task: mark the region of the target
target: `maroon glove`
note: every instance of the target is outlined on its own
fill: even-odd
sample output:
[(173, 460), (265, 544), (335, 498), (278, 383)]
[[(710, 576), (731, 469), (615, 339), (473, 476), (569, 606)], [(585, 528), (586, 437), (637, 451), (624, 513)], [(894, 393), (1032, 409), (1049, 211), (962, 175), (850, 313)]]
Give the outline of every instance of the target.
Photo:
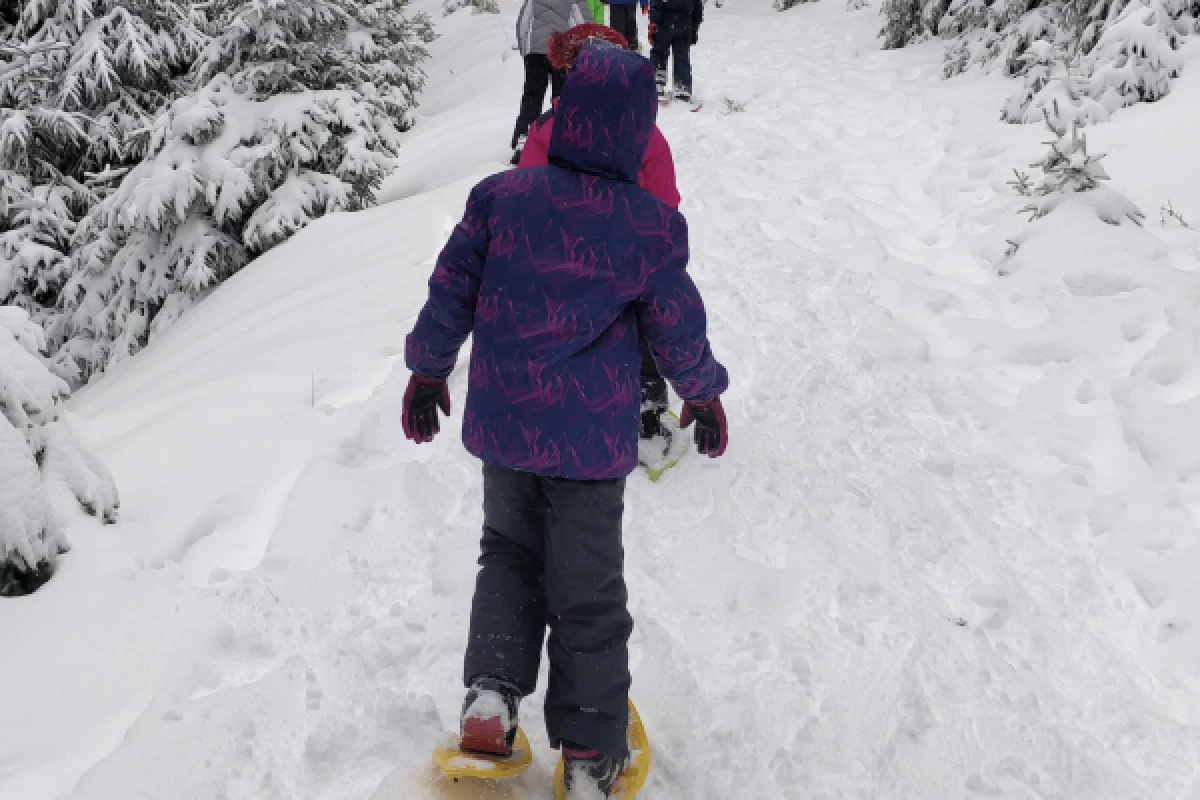
[(440, 430), (437, 408), (441, 408), (446, 415), (450, 415), (451, 403), (445, 378), (432, 378), (413, 373), (403, 399), (403, 414), (402, 421), (405, 437), (417, 443), (430, 442)]
[(681, 428), (688, 428), (694, 420), (696, 428), (694, 438), (698, 452), (716, 458), (724, 454), (728, 439), (728, 432), (726, 418), (719, 397), (708, 401), (685, 403), (680, 422)]
[(657, 24), (653, 22), (648, 23), (647, 35), (648, 41), (653, 45), (655, 42), (656, 33), (657, 29)]

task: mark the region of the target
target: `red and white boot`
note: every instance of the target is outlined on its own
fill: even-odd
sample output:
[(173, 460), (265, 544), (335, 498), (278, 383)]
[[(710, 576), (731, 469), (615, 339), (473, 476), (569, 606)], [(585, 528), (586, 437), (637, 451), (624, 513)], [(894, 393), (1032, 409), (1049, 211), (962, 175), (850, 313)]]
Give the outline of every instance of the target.
[(610, 797), (617, 781), (628, 764), (628, 759), (602, 756), (597, 750), (581, 748), (564, 742), (562, 748), (564, 766), (563, 775), (565, 800), (592, 800)]
[(518, 709), (521, 692), (513, 685), (501, 680), (487, 678), (476, 680), (469, 689), (465, 699), (460, 723), (461, 729), (460, 750), (504, 757), (511, 756), (518, 726)]

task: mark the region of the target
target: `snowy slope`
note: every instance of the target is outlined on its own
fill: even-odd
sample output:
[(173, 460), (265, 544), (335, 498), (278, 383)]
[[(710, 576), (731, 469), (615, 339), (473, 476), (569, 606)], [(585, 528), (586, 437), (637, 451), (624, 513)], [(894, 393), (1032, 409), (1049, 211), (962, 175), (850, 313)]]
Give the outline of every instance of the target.
[[(1006, 241), (1026, 228), (1005, 180), (1042, 152), (1043, 131), (994, 122), (1008, 86), (994, 78), (941, 81), (939, 47), (879, 53), (876, 13), (828, 1), (776, 15), (767, 0), (711, 9), (695, 59), (703, 111), (668, 108), (659, 121), (674, 149), (693, 239), (693, 273), (710, 306), (715, 351), (732, 369), (730, 453), (717, 463), (690, 457), (656, 486), (635, 475), (627, 499), (628, 571), (634, 617), (634, 695), (658, 752), (645, 798), (1180, 798), (1200, 798), (1200, 645), (1194, 576), (1200, 525), (1198, 239), (1186, 229), (1150, 227), (1101, 231), (1070, 218), (1005, 261)], [(4, 718), (24, 721), (0, 732), (0, 799), (472, 798), (475, 788), (436, 779), (427, 752), (455, 726), (481, 504), (479, 469), (452, 434), (418, 449), (399, 430), (403, 337), (424, 298), (424, 280), (473, 183), (503, 161), (520, 85), (520, 61), (506, 49), (513, 3), (500, 19), (460, 12), (442, 23), (420, 121), (378, 209), (324, 219), (228, 282), (159, 341), (75, 398), (74, 411), (123, 490), (123, 523), (104, 529), (77, 518), (61, 574), (34, 596), (4, 603), (0, 619)], [(505, 796), (548, 799), (552, 765), (535, 695), (523, 718), (539, 756)], [(1192, 91), (1138, 112), (1185, 120)], [(1129, 190), (1139, 204), (1180, 193), (1147, 179)], [(1127, 145), (1112, 173), (1140, 173), (1137, 150)], [(465, 375), (450, 382), (460, 407)]]

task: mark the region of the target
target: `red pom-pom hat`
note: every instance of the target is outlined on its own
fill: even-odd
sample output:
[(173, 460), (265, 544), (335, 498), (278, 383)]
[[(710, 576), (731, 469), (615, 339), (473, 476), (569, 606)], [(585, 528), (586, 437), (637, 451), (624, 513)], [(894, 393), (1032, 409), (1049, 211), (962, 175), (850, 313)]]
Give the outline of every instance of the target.
[(570, 69), (584, 45), (591, 39), (603, 39), (626, 50), (630, 49), (626, 40), (620, 33), (609, 27), (596, 23), (584, 23), (571, 28), (564, 32), (556, 32), (549, 38), (547, 55), (552, 67), (557, 70)]

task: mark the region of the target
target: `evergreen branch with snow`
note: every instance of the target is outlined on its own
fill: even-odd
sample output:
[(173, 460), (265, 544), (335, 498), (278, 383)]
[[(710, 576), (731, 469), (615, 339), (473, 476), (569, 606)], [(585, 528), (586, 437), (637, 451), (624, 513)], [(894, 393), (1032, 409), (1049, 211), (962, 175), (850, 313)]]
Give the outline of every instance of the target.
[(366, 208), (389, 171), (425, 78), (419, 67), (432, 32), (426, 16), (408, 16), (406, 0), (299, 0), (285, 4), (270, 0), (227, 0), (212, 7), (221, 29), (197, 55), (189, 79), (197, 88), (173, 101), (143, 133), (145, 155), (114, 189), (93, 206), (75, 229), (58, 309), (62, 316), (50, 334), (57, 368), (81, 381), (134, 353), (225, 279), (323, 214)]
[(1152, 102), (1166, 95), (1183, 66), (1178, 54), (1185, 38), (1200, 29), (1200, 4), (1193, 0), (885, 0), (881, 10), (885, 22), (880, 32), (885, 48), (897, 48), (934, 38), (946, 39), (943, 74), (949, 78), (975, 68), (991, 69), (998, 66), (1009, 77), (1023, 79), (1023, 86), (1006, 102), (1001, 118), (1014, 123), (1039, 123), (1046, 109), (1084, 125), (1106, 121), (1117, 109), (1140, 102)]
[(66, 382), (52, 373), (42, 354), (45, 343), (43, 332), (22, 309), (0, 306), (0, 596), (30, 593), (52, 576), (58, 556), (68, 549), (61, 522), (50, 500), (58, 486), (71, 492), (85, 512), (113, 523), (120, 508), (115, 485), (105, 466), (78, 442), (62, 412), (62, 404), (70, 392)]

